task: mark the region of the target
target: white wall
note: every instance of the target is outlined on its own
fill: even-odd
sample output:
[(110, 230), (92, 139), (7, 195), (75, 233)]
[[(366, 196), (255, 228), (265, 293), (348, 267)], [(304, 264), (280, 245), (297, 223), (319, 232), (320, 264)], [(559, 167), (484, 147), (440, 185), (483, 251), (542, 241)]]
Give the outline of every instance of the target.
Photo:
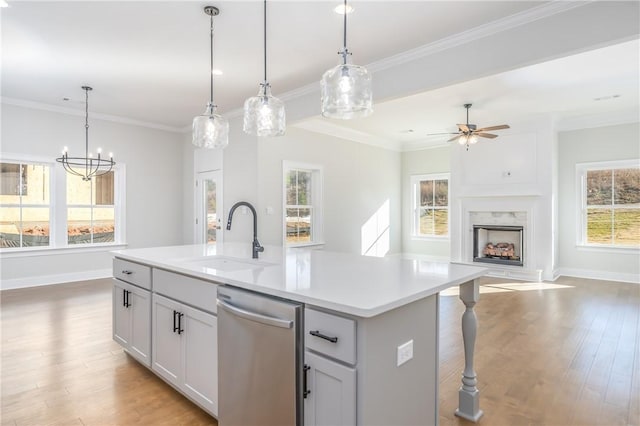
[[(315, 133), (289, 126), (285, 137), (273, 138), (261, 138), (258, 142), (258, 176), (259, 236), (262, 243), (282, 245), (283, 235), (282, 188), (283, 182), (282, 169), (284, 160), (315, 164), (323, 167), (324, 229), (325, 248), (332, 251), (362, 253), (362, 233), (380, 210), (379, 218), (389, 214), (389, 253), (398, 253), (401, 248), (401, 224), (400, 220), (401, 198), (400, 180), (401, 172), (401, 162), (400, 153), (346, 140)], [(273, 215), (265, 215), (266, 207), (273, 207)], [(225, 174), (227, 165), (225, 156)]]
[(559, 191), (558, 195), (559, 215), (559, 257), (560, 273), (568, 275), (640, 282), (640, 258), (637, 250), (632, 252), (621, 250), (616, 252), (598, 251), (576, 247), (577, 229), (576, 222), (579, 216), (576, 194), (580, 190), (576, 186), (576, 163), (619, 160), (640, 158), (640, 125), (636, 123), (613, 126), (561, 132), (559, 134)]
[[(182, 244), (182, 166), (181, 138), (179, 134), (132, 125), (94, 119), (90, 117), (89, 149), (101, 146), (106, 152), (113, 151), (115, 161), (126, 165), (126, 240), (130, 248)], [(21, 154), (54, 159), (60, 155), (63, 146), (68, 146), (70, 153), (84, 154), (84, 116), (79, 116), (3, 104), (2, 109), (1, 149), (2, 157), (6, 154)], [(65, 281), (93, 276), (99, 271), (103, 273), (111, 268), (111, 256), (107, 251), (66, 254), (57, 254), (23, 257), (5, 257), (0, 258), (2, 288)]]
[(406, 253), (411, 253), (432, 256), (436, 258), (449, 258), (450, 254), (450, 240), (434, 240), (416, 239), (411, 236), (413, 217), (411, 185), (410, 182), (412, 175), (436, 173), (448, 173), (450, 170), (450, 158), (451, 146), (443, 146), (434, 148), (407, 152), (402, 152), (402, 251)]

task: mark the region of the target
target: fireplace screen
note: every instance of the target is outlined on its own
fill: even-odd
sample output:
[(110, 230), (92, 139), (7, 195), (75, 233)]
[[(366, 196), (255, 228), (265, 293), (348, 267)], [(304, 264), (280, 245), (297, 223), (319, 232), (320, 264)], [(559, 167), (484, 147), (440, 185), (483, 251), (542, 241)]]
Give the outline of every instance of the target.
[(523, 226), (474, 225), (474, 249), (473, 258), (474, 262), (480, 262), (518, 266), (523, 266)]

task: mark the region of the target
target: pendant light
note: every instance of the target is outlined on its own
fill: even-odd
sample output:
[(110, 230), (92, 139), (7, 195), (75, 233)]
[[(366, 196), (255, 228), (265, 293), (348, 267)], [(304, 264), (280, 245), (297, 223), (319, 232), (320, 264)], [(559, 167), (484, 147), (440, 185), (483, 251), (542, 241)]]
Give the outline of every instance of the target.
[(285, 132), (285, 110), (284, 103), (277, 98), (271, 95), (271, 88), (267, 78), (267, 43), (266, 39), (267, 33), (266, 29), (267, 25), (267, 1), (264, 0), (264, 20), (263, 24), (264, 56), (264, 79), (260, 86), (258, 95), (247, 99), (244, 104), (244, 117), (243, 130), (249, 134), (259, 136), (282, 136)]
[(102, 152), (101, 148), (97, 148), (97, 157), (94, 157), (89, 151), (89, 139), (88, 135), (89, 131), (88, 116), (88, 95), (89, 91), (94, 90), (90, 86), (82, 86), (82, 89), (85, 90), (85, 157), (70, 157), (68, 154), (68, 149), (65, 145), (61, 156), (55, 160), (62, 164), (65, 170), (72, 175), (80, 176), (85, 181), (90, 181), (92, 177), (103, 175), (111, 171), (115, 163), (111, 152), (108, 160), (101, 157)]
[(344, 23), (343, 48), (338, 54), (342, 56), (342, 63), (324, 73), (321, 82), (321, 105), (322, 116), (330, 118), (347, 119), (369, 116), (373, 111), (372, 100), (371, 75), (364, 67), (348, 63), (348, 58), (351, 54), (347, 48), (347, 0), (344, 0)]
[(193, 121), (192, 132), (192, 141), (193, 145), (199, 148), (207, 148), (224, 149), (228, 144), (229, 123), (227, 119), (215, 113), (216, 107), (213, 100), (213, 77), (214, 73), (213, 62), (213, 38), (214, 34), (213, 17), (219, 15), (219, 9), (212, 6), (205, 6), (204, 11), (210, 18), (210, 100), (203, 114), (195, 117)]

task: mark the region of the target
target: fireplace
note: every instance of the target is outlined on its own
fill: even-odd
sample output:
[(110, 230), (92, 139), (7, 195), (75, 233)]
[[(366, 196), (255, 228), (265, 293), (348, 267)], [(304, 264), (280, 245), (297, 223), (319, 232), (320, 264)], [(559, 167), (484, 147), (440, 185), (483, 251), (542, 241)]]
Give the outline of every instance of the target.
[(523, 236), (524, 226), (480, 225), (473, 225), (473, 262), (480, 262), (504, 265), (519, 266), (523, 266), (524, 252), (523, 254), (524, 246)]

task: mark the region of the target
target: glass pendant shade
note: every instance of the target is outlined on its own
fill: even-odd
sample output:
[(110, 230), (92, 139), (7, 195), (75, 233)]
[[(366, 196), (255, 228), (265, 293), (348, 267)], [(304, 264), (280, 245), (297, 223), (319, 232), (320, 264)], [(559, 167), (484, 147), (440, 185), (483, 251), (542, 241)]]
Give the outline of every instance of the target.
[(192, 132), (192, 141), (193, 145), (199, 148), (209, 148), (220, 149), (225, 148), (228, 144), (229, 124), (227, 119), (215, 113), (215, 105), (208, 103), (205, 112), (201, 115), (197, 116), (193, 119)]
[(272, 137), (284, 135), (286, 126), (285, 108), (284, 103), (272, 95), (270, 85), (266, 82), (260, 84), (260, 88), (258, 95), (247, 99), (244, 104), (244, 117), (243, 130), (247, 133), (252, 135)]
[(351, 64), (340, 64), (324, 73), (321, 82), (321, 94), (322, 116), (330, 118), (349, 119), (369, 116), (373, 111), (371, 76), (369, 72), (364, 67)]

